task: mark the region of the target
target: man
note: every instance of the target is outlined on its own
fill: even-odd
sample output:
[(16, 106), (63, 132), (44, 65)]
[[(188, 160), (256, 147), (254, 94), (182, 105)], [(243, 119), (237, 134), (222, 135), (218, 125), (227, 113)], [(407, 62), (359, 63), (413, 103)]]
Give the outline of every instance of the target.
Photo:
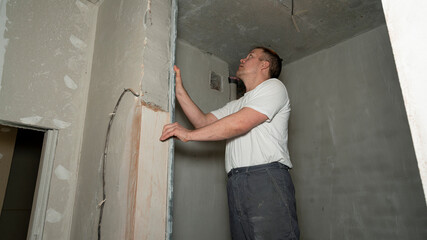
[(287, 129), (290, 110), (289, 98), (285, 86), (277, 78), (280, 74), (282, 65), (280, 57), (272, 50), (262, 47), (255, 47), (240, 63), (236, 76), (245, 83), (246, 91), (244, 96), (228, 103), (224, 107), (207, 114), (203, 113), (191, 99), (183, 86), (179, 68), (175, 66), (176, 76), (176, 96), (185, 114), (194, 126), (196, 130), (189, 130), (176, 123), (165, 125), (160, 140), (164, 141), (171, 137), (175, 137), (185, 142), (190, 141), (208, 141), (227, 140), (226, 151), (226, 170), (228, 174), (227, 188), (231, 233), (233, 240), (248, 239), (299, 239), (299, 230), (297, 221), (294, 188), (288, 169), (292, 167), (289, 156), (287, 145), (288, 133)]

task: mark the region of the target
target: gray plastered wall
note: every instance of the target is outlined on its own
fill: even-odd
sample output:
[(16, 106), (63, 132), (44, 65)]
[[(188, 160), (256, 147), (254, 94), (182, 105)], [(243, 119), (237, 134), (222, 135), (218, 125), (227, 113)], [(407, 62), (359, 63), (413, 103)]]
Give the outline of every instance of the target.
[[(175, 147), (174, 190), (173, 206), (174, 205), (173, 239), (177, 240), (192, 239), (200, 239), (200, 235), (204, 239), (230, 239), (228, 220), (228, 211), (226, 189), (226, 176), (224, 163), (225, 149), (225, 141), (213, 142), (189, 142), (185, 143), (177, 141)], [(228, 64), (215, 56), (202, 51), (180, 39), (177, 43), (177, 65), (180, 67), (184, 85), (190, 96), (205, 114), (223, 106), (230, 100), (230, 92), (232, 88), (228, 82)], [(222, 77), (222, 92), (210, 88), (209, 80), (211, 71), (213, 71)], [(176, 121), (189, 128), (194, 128), (186, 118), (181, 108), (177, 102), (176, 113)]]
[(363, 34), (285, 66), (282, 76), (289, 92), (292, 108), (289, 130), (289, 140), (291, 159), (294, 165), (292, 173), (296, 189), (300, 225), (303, 239), (427, 239), (427, 211), (424, 200), (420, 177), (398, 79), (386, 26), (384, 25)]

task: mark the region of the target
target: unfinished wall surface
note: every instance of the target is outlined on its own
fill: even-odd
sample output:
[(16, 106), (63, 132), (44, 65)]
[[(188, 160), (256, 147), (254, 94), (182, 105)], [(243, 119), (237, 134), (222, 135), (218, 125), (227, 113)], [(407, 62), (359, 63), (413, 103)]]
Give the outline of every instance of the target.
[(107, 129), (110, 117), (118, 99), (124, 88), (131, 88), (142, 96), (137, 98), (129, 92), (122, 98), (111, 127), (105, 169), (105, 189), (106, 197), (101, 225), (101, 239), (161, 239), (165, 237), (166, 223), (167, 163), (169, 142), (160, 143), (161, 128), (169, 121), (168, 104), (168, 76), (171, 65), (169, 58), (171, 2), (167, 0), (157, 1), (124, 1), (104, 0), (99, 7), (92, 75), (86, 117), (84, 137), (79, 173), (77, 198), (74, 213), (72, 239), (96, 239), (100, 210), (97, 206), (102, 200), (102, 161)]
[(77, 173), (83, 130), (84, 120), (91, 68), (97, 9), (94, 5), (85, 1), (74, 0), (56, 1), (52, 0), (42, 1), (27, 0), (23, 1), (1, 0), (0, 6), (0, 120), (59, 130), (58, 138), (49, 195), (44, 233), (43, 239), (69, 239), (77, 179)]
[(382, 26), (371, 31), (286, 66), (282, 75), (290, 95), (292, 106), (290, 125), (290, 153), (294, 167), (292, 173), (296, 189), (300, 225), (303, 239), (427, 239), (427, 213), (418, 169), (401, 92), (386, 27)]
[[(226, 191), (226, 177), (224, 164), (225, 142), (190, 142), (184, 143), (176, 140), (174, 168), (173, 230), (172, 239), (177, 240), (203, 239), (207, 240), (230, 239), (228, 220), (228, 211)], [(225, 62), (182, 41), (178, 41), (177, 48), (177, 64), (181, 70), (184, 86), (195, 103), (206, 113), (223, 106), (229, 101), (230, 89), (228, 82), (228, 66)], [(223, 85), (222, 91), (210, 89), (209, 81), (212, 70), (222, 77)], [(192, 127), (177, 102), (176, 121), (191, 129)]]

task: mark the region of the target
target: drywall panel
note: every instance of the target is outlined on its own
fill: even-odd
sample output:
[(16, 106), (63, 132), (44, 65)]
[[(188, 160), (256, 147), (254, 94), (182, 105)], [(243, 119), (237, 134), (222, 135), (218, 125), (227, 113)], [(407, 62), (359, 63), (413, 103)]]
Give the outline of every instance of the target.
[(292, 105), (289, 134), (290, 152), (294, 167), (292, 174), (296, 187), (298, 214), (303, 239), (427, 239), (427, 213), (418, 168), (389, 39), (386, 27), (382, 26), (366, 33), (288, 65), (284, 69), (284, 80), (289, 92)]
[(386, 19), (395, 58), (404, 100), (410, 126), (421, 177), (423, 184), (425, 197), (427, 202), (427, 102), (427, 70), (426, 65), (427, 43), (427, 30), (424, 26), (426, 19), (427, 2), (422, 0), (417, 0), (405, 1), (404, 5), (395, 1), (383, 0), (384, 11)]
[[(143, 236), (147, 239), (159, 239), (159, 229), (166, 230), (165, 222), (166, 200), (153, 201), (150, 197), (161, 198), (154, 193), (162, 192), (165, 200), (167, 194), (165, 181), (148, 182), (144, 179), (160, 178), (167, 168), (161, 169), (157, 164), (167, 161), (168, 151), (156, 144), (167, 145), (158, 140), (161, 134), (152, 126), (163, 125), (168, 105), (170, 54), (168, 50), (170, 42), (170, 23), (171, 5), (170, 1), (105, 0), (99, 5), (92, 75), (89, 94), (81, 159), (79, 170), (77, 197), (74, 209), (73, 229), (71, 239), (97, 239), (100, 213), (98, 205), (104, 201), (100, 231), (101, 239), (131, 239), (135, 236)], [(139, 98), (128, 92), (123, 95), (110, 128), (106, 154), (104, 158), (104, 150), (110, 118), (120, 96), (125, 88), (129, 88), (139, 95)], [(152, 201), (151, 212), (141, 206), (147, 201)], [(140, 165), (144, 169), (154, 168), (151, 173), (136, 171)], [(154, 148), (147, 148), (146, 139), (151, 139)], [(105, 179), (105, 200), (103, 197), (102, 175)], [(142, 200), (136, 196), (148, 195), (151, 189), (153, 194)], [(151, 154), (156, 155), (156, 161), (145, 158)], [(147, 112), (144, 108), (152, 109), (155, 113)], [(144, 221), (149, 216), (151, 221)]]
[(44, 239), (69, 239), (77, 179), (77, 171), (83, 133), (84, 118), (86, 110), (86, 103), (90, 80), (97, 9), (93, 4), (82, 0), (70, 0), (56, 1), (52, 0), (40, 1), (31, 0), (21, 1), (2, 0), (0, 6), (0, 67), (2, 75), (0, 77), (0, 120), (54, 129), (58, 129), (59, 133), (53, 169), (54, 169), (49, 195), (44, 233)]
[[(184, 143), (176, 140), (175, 153), (173, 215), (174, 220), (172, 237), (176, 240), (205, 239), (230, 239), (230, 235), (228, 223), (228, 211), (226, 191), (226, 176), (224, 163), (225, 147), (225, 142), (190, 142)], [(229, 101), (231, 92), (228, 82), (228, 65), (223, 61), (210, 54), (205, 53), (183, 41), (178, 41), (177, 48), (177, 65), (180, 67), (184, 85), (190, 96), (201, 109), (206, 113), (223, 106)], [(210, 89), (210, 76), (212, 70), (222, 77), (223, 87), (221, 91)], [(176, 115), (176, 121), (187, 127), (192, 128), (177, 102)]]

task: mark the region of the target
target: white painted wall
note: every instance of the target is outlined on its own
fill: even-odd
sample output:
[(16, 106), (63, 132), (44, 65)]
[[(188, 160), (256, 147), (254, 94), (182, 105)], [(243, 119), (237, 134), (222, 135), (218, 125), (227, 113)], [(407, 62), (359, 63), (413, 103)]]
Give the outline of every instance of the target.
[(426, 10), (427, 12), (427, 1), (423, 0), (393, 1), (391, 0), (382, 0), (386, 20), (395, 59), (404, 101), (410, 126), (416, 154), (427, 204), (427, 66), (427, 29), (424, 24), (427, 22)]
[(303, 239), (329, 239), (333, 240), (350, 239), (427, 239), (427, 209), (425, 205), (421, 181), (411, 137), (406, 113), (386, 26), (381, 26), (363, 34), (285, 66), (282, 76), (288, 89), (292, 107), (289, 130), (289, 144), (291, 159), (295, 167), (291, 172), (295, 184), (299, 222)]
[[(174, 187), (173, 211), (174, 217), (172, 238), (176, 240), (201, 239), (207, 240), (230, 239), (228, 220), (228, 211), (226, 191), (226, 176), (224, 163), (225, 149), (225, 142), (189, 142), (185, 143), (176, 141), (175, 148)], [(229, 101), (230, 91), (236, 91), (230, 89), (228, 82), (228, 64), (212, 55), (201, 51), (181, 40), (177, 44), (176, 64), (180, 67), (184, 85), (193, 101), (206, 113), (223, 106)], [(209, 81), (211, 70), (223, 77), (223, 91), (218, 91), (210, 89)], [(187, 127), (193, 128), (186, 118), (177, 102), (176, 121)]]
[(77, 180), (77, 175), (81, 146), (91, 70), (97, 11), (97, 7), (89, 2), (81, 0), (47, 1), (37, 1), (33, 0), (21, 1), (1, 0), (0, 8), (0, 119), (21, 124), (25, 124), (47, 128), (59, 129), (59, 133), (48, 203), (48, 208), (45, 226), (44, 239), (69, 239), (70, 234)]

